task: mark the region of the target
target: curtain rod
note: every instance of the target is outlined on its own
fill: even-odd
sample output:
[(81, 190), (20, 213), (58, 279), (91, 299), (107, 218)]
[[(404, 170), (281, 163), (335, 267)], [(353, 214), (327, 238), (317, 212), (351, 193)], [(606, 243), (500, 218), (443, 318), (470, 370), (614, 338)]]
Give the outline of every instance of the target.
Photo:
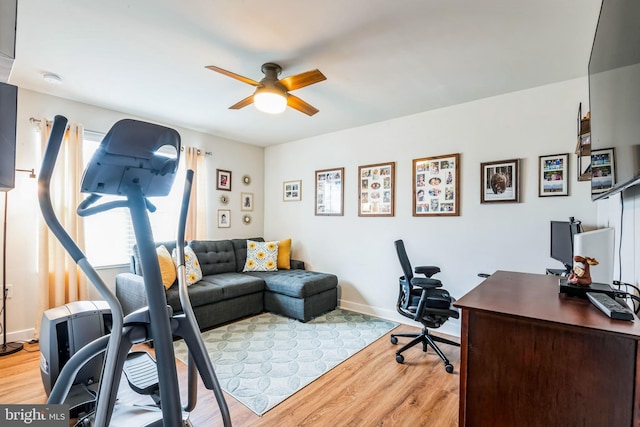
[[(32, 124), (39, 124), (41, 123), (41, 119), (33, 118), (35, 117), (30, 117), (29, 120)], [(52, 123), (52, 121), (48, 120), (47, 119), (47, 123)]]
[[(29, 121), (33, 124), (40, 124), (41, 122), (41, 120), (33, 117), (30, 117)], [(67, 131), (69, 129), (69, 125), (67, 125), (66, 128)], [(47, 123), (52, 123), (52, 121), (47, 120)]]
[[(213, 156), (213, 152), (209, 151), (205, 151), (203, 152), (202, 150), (198, 148), (197, 150), (197, 154), (203, 154), (206, 156)], [(35, 117), (31, 117), (30, 116), (29, 121), (34, 124), (37, 124), (41, 123), (41, 119), (33, 118)], [(102, 132), (98, 132), (85, 129), (85, 132), (89, 132), (91, 133), (103, 135), (103, 133)], [(185, 147), (186, 146), (181, 146), (181, 151), (184, 151)], [(49, 120), (46, 121), (49, 122)]]
[[(204, 151), (204, 153), (201, 149), (197, 148), (197, 153), (198, 155), (202, 154), (205, 156), (213, 156), (213, 152), (209, 151)], [(185, 146), (181, 146), (181, 151), (182, 153), (185, 149)]]

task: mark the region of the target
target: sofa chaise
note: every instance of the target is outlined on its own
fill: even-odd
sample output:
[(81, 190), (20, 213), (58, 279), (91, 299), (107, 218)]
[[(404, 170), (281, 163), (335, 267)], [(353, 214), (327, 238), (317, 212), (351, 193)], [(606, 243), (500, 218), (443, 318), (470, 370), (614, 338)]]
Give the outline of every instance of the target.
[[(244, 271), (247, 257), (247, 241), (265, 242), (263, 238), (250, 239), (210, 240), (196, 240), (188, 242), (187, 246), (193, 250), (202, 273), (202, 279), (188, 286), (190, 301), (201, 330), (208, 329), (234, 320), (268, 311), (305, 322), (337, 307), (337, 277), (332, 274), (304, 270), (304, 262), (290, 259), (290, 268), (273, 271)], [(147, 305), (145, 289), (137, 250), (134, 246), (129, 272), (117, 274), (116, 279), (116, 295), (122, 306), (125, 315)], [(182, 312), (179, 300), (177, 280), (166, 291), (167, 302), (177, 314)], [(175, 247), (175, 242), (158, 242), (157, 246), (164, 245), (170, 253)]]

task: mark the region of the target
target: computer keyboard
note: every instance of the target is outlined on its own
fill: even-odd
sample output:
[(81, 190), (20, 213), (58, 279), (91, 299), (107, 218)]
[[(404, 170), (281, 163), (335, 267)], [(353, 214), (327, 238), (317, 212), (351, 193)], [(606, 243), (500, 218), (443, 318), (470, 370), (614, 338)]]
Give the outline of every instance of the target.
[(606, 294), (598, 292), (587, 292), (586, 294), (588, 298), (595, 306), (612, 319), (623, 320), (633, 320), (634, 318), (633, 313), (628, 309)]

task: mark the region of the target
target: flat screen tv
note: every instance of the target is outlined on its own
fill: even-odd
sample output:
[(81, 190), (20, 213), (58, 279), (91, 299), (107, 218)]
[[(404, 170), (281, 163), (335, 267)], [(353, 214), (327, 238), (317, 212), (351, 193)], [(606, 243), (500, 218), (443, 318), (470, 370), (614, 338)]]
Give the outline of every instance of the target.
[(573, 266), (574, 244), (574, 236), (582, 231), (581, 225), (580, 221), (575, 221), (572, 217), (569, 221), (551, 221), (550, 225), (550, 257), (560, 262), (564, 265), (564, 274), (567, 275), (571, 272)]
[[(640, 0), (603, 0), (594, 39), (588, 68), (591, 139), (592, 200), (608, 197), (640, 182)], [(613, 163), (608, 162), (607, 153), (613, 153)]]

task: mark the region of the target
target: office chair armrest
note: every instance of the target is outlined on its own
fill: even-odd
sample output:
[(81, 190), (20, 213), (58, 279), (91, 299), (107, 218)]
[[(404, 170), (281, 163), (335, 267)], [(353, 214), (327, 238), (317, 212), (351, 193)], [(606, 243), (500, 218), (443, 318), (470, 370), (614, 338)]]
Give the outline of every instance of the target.
[(411, 279), (411, 285), (414, 286), (420, 287), (424, 289), (431, 289), (441, 287), (442, 285), (441, 281), (437, 279), (427, 278), (421, 278), (415, 277)]
[(435, 274), (440, 272), (441, 271), (439, 267), (435, 266), (417, 266), (414, 270), (416, 274), (423, 274), (427, 277), (430, 277)]

